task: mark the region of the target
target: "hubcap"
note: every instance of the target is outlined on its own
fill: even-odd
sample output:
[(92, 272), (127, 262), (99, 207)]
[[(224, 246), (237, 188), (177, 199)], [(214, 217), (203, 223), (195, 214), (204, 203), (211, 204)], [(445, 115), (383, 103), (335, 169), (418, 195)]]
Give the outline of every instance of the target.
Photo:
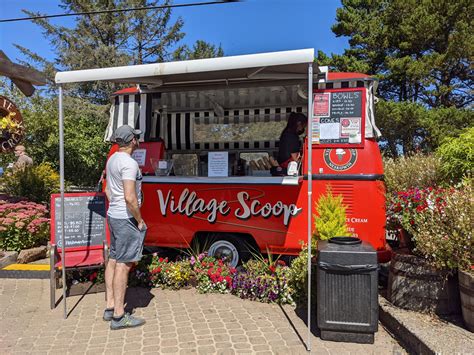
[(236, 267), (239, 260), (239, 255), (238, 251), (235, 246), (231, 243), (227, 241), (223, 240), (219, 240), (212, 244), (209, 249), (208, 254), (218, 259), (225, 259), (226, 263), (227, 261), (231, 267)]

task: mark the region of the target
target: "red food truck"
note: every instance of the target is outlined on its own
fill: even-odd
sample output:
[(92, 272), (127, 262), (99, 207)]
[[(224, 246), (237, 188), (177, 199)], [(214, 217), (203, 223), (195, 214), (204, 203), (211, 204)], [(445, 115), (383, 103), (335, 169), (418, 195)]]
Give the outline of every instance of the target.
[[(377, 250), (380, 263), (390, 259), (390, 251), (385, 239), (385, 199), (382, 159), (376, 139), (380, 134), (375, 124), (374, 105), (377, 80), (364, 74), (328, 72), (325, 67), (317, 67), (308, 80), (308, 64), (313, 62), (314, 50), (302, 50), (145, 65), (144, 74), (131, 73), (129, 81), (140, 84), (114, 93), (106, 139), (110, 140), (114, 130), (122, 124), (129, 124), (142, 131), (140, 148), (133, 153), (143, 172), (142, 194), (143, 198), (142, 214), (148, 228), (145, 246), (185, 248), (196, 242), (208, 246), (210, 255), (226, 255), (234, 265), (251, 249), (278, 254), (296, 255), (301, 249), (301, 241), (307, 242), (309, 197), (313, 206), (329, 187), (333, 194), (341, 194), (347, 209), (347, 221), (352, 235), (368, 242)], [(302, 112), (311, 120), (303, 144), (303, 154), (297, 175), (273, 177), (270, 173), (271, 162), (278, 152), (280, 135), (291, 112)], [(311, 149), (312, 161), (310, 162), (308, 144)], [(301, 55), (312, 59), (300, 60)]]

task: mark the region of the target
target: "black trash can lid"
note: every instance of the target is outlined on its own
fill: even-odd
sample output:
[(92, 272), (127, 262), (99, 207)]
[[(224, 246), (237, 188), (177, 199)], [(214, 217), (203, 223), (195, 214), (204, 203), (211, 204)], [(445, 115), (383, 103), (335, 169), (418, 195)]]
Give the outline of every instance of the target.
[(329, 243), (332, 243), (342, 245), (355, 245), (360, 244), (363, 242), (359, 239), (354, 237), (336, 237), (329, 239)]

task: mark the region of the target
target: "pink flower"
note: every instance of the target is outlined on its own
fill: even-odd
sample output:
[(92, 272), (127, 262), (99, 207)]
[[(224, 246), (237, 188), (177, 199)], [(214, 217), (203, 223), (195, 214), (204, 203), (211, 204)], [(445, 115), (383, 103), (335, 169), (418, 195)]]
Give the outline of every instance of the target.
[(16, 228), (23, 228), (25, 225), (25, 223), (20, 221), (18, 222), (16, 222), (15, 225)]
[(3, 222), (5, 225), (9, 225), (14, 223), (15, 221), (11, 218), (4, 218)]

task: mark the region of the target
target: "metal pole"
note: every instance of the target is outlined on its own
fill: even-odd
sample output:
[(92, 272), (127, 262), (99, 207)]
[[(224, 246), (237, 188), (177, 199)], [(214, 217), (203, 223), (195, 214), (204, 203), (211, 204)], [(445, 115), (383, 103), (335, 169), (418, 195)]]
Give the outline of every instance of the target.
[(63, 105), (63, 90), (61, 85), (59, 85), (59, 148), (60, 170), (60, 182), (61, 204), (61, 249), (62, 279), (63, 293), (64, 315), (64, 319), (67, 319), (66, 289), (66, 279), (65, 256), (65, 221), (64, 198), (64, 128)]
[(311, 263), (312, 251), (311, 247), (312, 237), (312, 187), (312, 109), (313, 87), (313, 66), (310, 62), (308, 69), (308, 112), (307, 139), (308, 157), (307, 161), (308, 169), (307, 167), (308, 187), (308, 226), (307, 224), (308, 232), (308, 302), (307, 306), (308, 310), (307, 319), (308, 329), (307, 350), (311, 352)]

